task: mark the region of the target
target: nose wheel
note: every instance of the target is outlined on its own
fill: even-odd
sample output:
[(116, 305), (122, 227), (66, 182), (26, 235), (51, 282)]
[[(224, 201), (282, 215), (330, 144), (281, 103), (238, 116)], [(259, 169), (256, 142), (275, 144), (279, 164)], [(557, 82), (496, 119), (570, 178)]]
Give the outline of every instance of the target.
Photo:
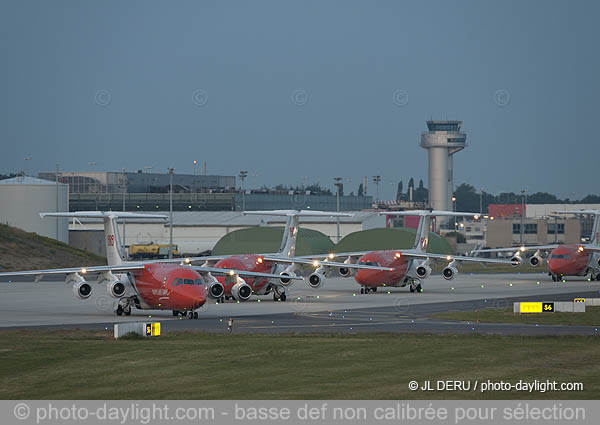
[(126, 317), (131, 315), (131, 313), (132, 301), (128, 298), (121, 298), (119, 301), (116, 309), (115, 312), (118, 316), (122, 316), (124, 313)]
[(417, 292), (418, 293), (423, 292), (421, 284), (417, 281), (413, 281), (410, 285), (410, 287), (409, 288), (411, 293)]
[(188, 314), (188, 318), (191, 319), (198, 319), (199, 316), (197, 312), (189, 311)]

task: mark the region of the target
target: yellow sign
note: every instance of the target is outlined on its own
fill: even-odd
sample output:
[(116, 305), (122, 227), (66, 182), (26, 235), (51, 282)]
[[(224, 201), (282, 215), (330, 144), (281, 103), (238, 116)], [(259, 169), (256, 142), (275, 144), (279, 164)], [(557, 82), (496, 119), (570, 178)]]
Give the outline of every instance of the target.
[(540, 302), (521, 302), (520, 305), (520, 313), (541, 313), (542, 311), (542, 303)]
[(579, 303), (585, 303), (585, 299), (583, 298), (576, 298), (575, 297), (574, 302)]
[(148, 323), (145, 325), (146, 329), (146, 336), (149, 336), (156, 337), (160, 336), (161, 330), (160, 324), (161, 323), (158, 322), (154, 323)]

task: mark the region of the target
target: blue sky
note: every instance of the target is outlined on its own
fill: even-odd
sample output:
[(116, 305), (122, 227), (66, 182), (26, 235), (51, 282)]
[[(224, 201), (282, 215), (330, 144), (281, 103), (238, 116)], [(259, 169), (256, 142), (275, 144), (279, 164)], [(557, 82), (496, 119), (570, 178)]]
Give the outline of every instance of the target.
[(382, 175), (381, 198), (393, 198), (398, 180), (427, 179), (427, 156), (418, 144), (427, 119), (461, 119), (470, 146), (455, 156), (455, 183), (468, 182), (487, 191), (546, 191), (573, 198), (597, 192), (596, 175), (599, 149), (596, 125), (600, 87), (597, 49), (600, 3), (595, 1), (240, 1), (94, 1), (2, 1), (0, 7), (0, 90), (1, 141), (0, 172), (53, 170), (57, 160), (65, 170), (136, 170), (148, 166), (161, 173), (172, 165), (179, 172), (193, 172), (193, 160), (208, 161), (208, 173), (232, 175), (248, 169), (247, 186), (314, 183), (331, 186), (336, 175), (347, 178), (346, 192), (355, 191), (364, 176)]

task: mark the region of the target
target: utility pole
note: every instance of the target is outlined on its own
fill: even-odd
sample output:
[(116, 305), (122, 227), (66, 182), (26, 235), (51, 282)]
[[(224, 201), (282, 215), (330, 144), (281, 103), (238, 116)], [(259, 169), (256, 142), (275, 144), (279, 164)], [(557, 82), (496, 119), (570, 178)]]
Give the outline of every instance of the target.
[(170, 216), (169, 229), (170, 235), (169, 244), (168, 257), (172, 259), (173, 241), (173, 180), (174, 168), (168, 168), (168, 173), (170, 177)]
[(193, 170), (194, 170), (193, 175), (196, 176), (196, 168), (197, 160), (193, 160), (193, 167), (194, 165)]
[(240, 170), (239, 176), (241, 180), (242, 201), (242, 211), (245, 211), (245, 194), (244, 181), (248, 174), (248, 171), (246, 170), (242, 170), (241, 172)]
[(381, 176), (377, 175), (378, 176), (373, 176), (373, 182), (375, 183), (376, 187), (376, 202), (378, 205), (379, 201), (379, 184), (381, 181)]
[[(341, 177), (336, 177), (334, 178), (335, 182), (334, 186), (335, 185), (337, 189), (336, 194), (336, 203), (337, 205), (336, 210), (339, 214), (340, 210), (340, 192), (343, 185), (341, 182), (344, 179)], [(336, 243), (339, 243), (341, 237), (340, 232), (340, 226), (339, 217), (340, 216), (336, 217), (336, 226), (337, 230)]]

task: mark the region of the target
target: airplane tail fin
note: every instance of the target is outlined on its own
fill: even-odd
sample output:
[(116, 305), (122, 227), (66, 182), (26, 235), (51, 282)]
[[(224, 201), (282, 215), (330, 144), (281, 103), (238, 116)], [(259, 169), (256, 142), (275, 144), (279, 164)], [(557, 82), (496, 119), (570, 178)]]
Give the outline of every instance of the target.
[(299, 228), (299, 217), (351, 217), (354, 215), (350, 213), (342, 213), (306, 210), (273, 210), (271, 211), (253, 211), (243, 212), (244, 215), (258, 215), (281, 216), (287, 217), (287, 220), (278, 254), (287, 257), (295, 257), (296, 241)]
[(152, 214), (146, 214), (122, 212), (109, 212), (92, 211), (88, 212), (75, 212), (53, 213), (40, 213), (40, 217), (56, 217), (79, 218), (89, 218), (102, 220), (104, 224), (105, 241), (107, 258), (107, 262), (109, 266), (119, 265), (123, 263), (126, 259), (125, 253), (120, 250), (121, 244), (116, 221), (119, 219), (159, 219), (164, 220), (169, 218), (167, 216)]
[(593, 215), (594, 219), (590, 236), (590, 245), (594, 245), (599, 246), (600, 244), (600, 210), (565, 210), (563, 211), (557, 211), (554, 213), (561, 214), (580, 214)]
[(409, 210), (405, 211), (394, 211), (380, 212), (380, 215), (397, 216), (420, 216), (415, 238), (415, 240), (412, 249), (421, 252), (426, 252), (428, 243), (430, 226), (430, 217), (434, 216), (472, 217), (477, 218), (481, 215), (478, 213), (456, 212), (443, 211), (415, 210), (412, 211)]

